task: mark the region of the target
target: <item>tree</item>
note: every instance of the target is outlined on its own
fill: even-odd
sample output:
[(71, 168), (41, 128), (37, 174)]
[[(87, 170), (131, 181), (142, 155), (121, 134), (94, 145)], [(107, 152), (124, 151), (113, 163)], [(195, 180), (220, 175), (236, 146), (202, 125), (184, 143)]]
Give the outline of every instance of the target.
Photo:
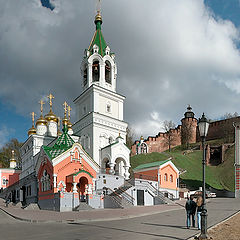
[(129, 149), (131, 149), (131, 147), (134, 143), (135, 134), (134, 130), (130, 127), (127, 127), (126, 132), (127, 132), (126, 139), (126, 144)]
[(165, 143), (168, 147), (170, 153), (171, 151), (171, 147), (175, 141), (176, 140), (176, 136), (173, 131), (175, 128), (176, 127), (172, 120), (169, 121), (165, 120), (163, 124), (163, 127), (165, 131), (164, 137), (165, 141)]
[(182, 124), (181, 133), (181, 142), (184, 147), (188, 149), (189, 147), (189, 146), (192, 136), (193, 133), (192, 122), (188, 122), (187, 124)]
[(15, 152), (16, 159), (19, 164), (21, 161), (20, 153), (20, 149), (22, 145), (17, 139), (11, 139), (10, 141), (3, 146), (0, 150), (0, 165), (1, 163), (3, 167), (9, 167), (9, 161), (11, 158), (12, 154), (12, 150), (16, 151)]
[(237, 112), (233, 113), (234, 114), (226, 112), (220, 119), (221, 120), (228, 119), (232, 118), (240, 116), (239, 115)]

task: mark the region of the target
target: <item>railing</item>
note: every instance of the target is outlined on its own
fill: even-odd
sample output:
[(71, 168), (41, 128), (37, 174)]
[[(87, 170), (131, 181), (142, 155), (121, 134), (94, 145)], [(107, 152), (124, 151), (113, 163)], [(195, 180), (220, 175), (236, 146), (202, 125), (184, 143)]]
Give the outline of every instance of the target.
[[(119, 188), (116, 190), (115, 191), (109, 188), (105, 188), (106, 192), (106, 196), (107, 195), (114, 198), (111, 198), (119, 205), (122, 207), (126, 206), (127, 205), (132, 205), (134, 204), (134, 200), (135, 200), (132, 196), (125, 192), (126, 190), (122, 188)], [(118, 192), (119, 190), (120, 192), (120, 193)]]
[[(116, 190), (114, 191), (116, 192), (121, 196), (127, 201), (131, 204), (133, 205), (134, 203), (135, 198), (134, 198), (129, 194), (125, 191), (131, 187), (132, 186), (127, 186), (127, 189), (125, 185), (125, 187), (120, 187)], [(119, 191), (121, 192), (118, 192)]]
[(111, 198), (119, 207), (123, 208), (122, 199), (123, 198), (112, 190), (113, 189), (107, 188), (106, 187), (102, 189), (106, 191), (105, 192), (106, 196), (112, 197)]
[(143, 179), (153, 181), (158, 181), (158, 178), (154, 176), (151, 176), (138, 173), (134, 173), (134, 177), (139, 179)]

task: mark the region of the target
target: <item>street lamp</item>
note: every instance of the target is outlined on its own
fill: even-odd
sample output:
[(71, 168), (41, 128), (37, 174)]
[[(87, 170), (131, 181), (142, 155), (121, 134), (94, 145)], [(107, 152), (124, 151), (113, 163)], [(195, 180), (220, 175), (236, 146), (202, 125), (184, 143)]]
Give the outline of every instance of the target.
[(199, 118), (198, 124), (199, 132), (202, 141), (203, 157), (202, 163), (203, 167), (203, 190), (202, 194), (203, 198), (203, 209), (201, 213), (201, 233), (199, 237), (199, 239), (207, 239), (207, 215), (206, 202), (206, 198), (205, 179), (205, 168), (206, 164), (205, 151), (205, 142), (208, 131), (209, 124), (204, 114), (204, 112), (200, 120)]

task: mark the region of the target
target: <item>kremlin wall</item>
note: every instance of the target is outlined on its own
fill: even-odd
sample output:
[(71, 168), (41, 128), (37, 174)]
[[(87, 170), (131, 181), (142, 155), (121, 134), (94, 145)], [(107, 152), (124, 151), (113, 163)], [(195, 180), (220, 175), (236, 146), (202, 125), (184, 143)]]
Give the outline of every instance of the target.
[[(189, 105), (184, 115), (184, 118), (181, 119), (181, 125), (178, 125), (175, 129), (171, 129), (170, 132), (160, 132), (155, 136), (150, 136), (145, 139), (142, 136), (140, 140), (135, 141), (131, 148), (131, 156), (143, 153), (162, 152), (168, 150), (169, 146), (169, 137), (173, 138), (172, 139), (171, 144), (171, 148), (177, 146), (186, 144), (186, 138), (189, 144), (199, 142), (201, 137), (198, 135), (197, 124), (197, 120), (194, 113), (193, 114), (192, 109)], [(212, 144), (207, 146), (207, 162), (210, 163), (210, 158), (219, 158), (219, 163), (224, 162), (224, 153), (228, 146), (234, 142), (234, 123), (240, 122), (240, 116), (232, 118), (210, 122), (207, 138), (206, 139), (207, 141), (212, 140), (223, 139), (224, 144)], [(186, 137), (186, 131), (188, 136)]]

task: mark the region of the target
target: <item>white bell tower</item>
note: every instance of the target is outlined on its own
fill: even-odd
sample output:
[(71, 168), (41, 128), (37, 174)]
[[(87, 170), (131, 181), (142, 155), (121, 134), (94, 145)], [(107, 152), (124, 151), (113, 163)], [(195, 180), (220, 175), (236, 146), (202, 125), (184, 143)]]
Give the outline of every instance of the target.
[(115, 60), (115, 55), (111, 52), (110, 48), (105, 41), (101, 30), (102, 18), (99, 10), (95, 18), (96, 30), (90, 44), (89, 48), (85, 50), (85, 54), (81, 65), (82, 79), (82, 94), (74, 100), (76, 110), (77, 122), (72, 126), (74, 134), (80, 136), (80, 142), (83, 147), (98, 164), (101, 165), (101, 149), (114, 142), (120, 134), (126, 143), (126, 132), (127, 124), (123, 120), (123, 105), (125, 97), (117, 93), (116, 92), (116, 86), (117, 68)]

